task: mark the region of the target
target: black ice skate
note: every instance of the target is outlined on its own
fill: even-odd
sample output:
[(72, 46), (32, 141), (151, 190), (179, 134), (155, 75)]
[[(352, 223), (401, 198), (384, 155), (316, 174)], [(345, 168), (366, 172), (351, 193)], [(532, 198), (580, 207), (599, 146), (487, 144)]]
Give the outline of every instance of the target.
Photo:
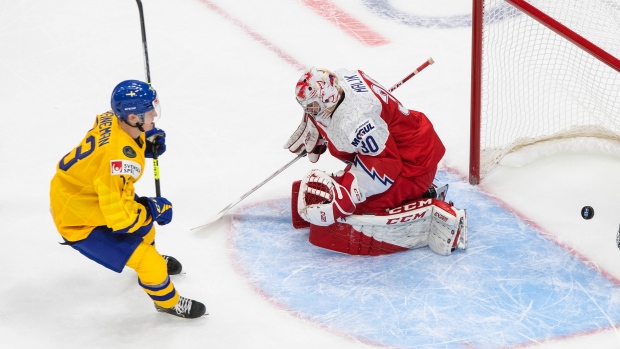
[(177, 275), (182, 273), (182, 266), (180, 262), (175, 258), (170, 256), (165, 255), (161, 255), (165, 260), (167, 264), (168, 275)]
[(437, 199), (443, 201), (447, 200), (446, 199), (447, 193), (449, 185), (445, 184), (440, 187), (434, 184), (432, 184), (429, 188), (422, 196), (422, 198), (430, 198)]
[(180, 317), (185, 318), (197, 318), (207, 314), (205, 305), (197, 301), (185, 298), (181, 296), (178, 301), (177, 305), (172, 308), (164, 308), (156, 304), (155, 303), (155, 307), (157, 311), (166, 313)]

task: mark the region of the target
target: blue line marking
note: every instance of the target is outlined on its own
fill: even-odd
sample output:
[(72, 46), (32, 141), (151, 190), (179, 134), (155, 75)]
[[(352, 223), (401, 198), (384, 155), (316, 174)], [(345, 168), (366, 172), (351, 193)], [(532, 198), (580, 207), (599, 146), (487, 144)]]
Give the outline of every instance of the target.
[(453, 200), (456, 207), (468, 209), (469, 231), (469, 249), (446, 256), (440, 256), (424, 248), (375, 257), (349, 256), (318, 248), (307, 241), (308, 229), (294, 230), (290, 221), (290, 203), (287, 198), (249, 207), (235, 217), (233, 233), (235, 251), (240, 265), (256, 285), (280, 303), (312, 320), (363, 340), (401, 348), (499, 348), (583, 333), (611, 327), (620, 323), (620, 287), (553, 242), (454, 175), (439, 171), (436, 184), (450, 183), (448, 199)]

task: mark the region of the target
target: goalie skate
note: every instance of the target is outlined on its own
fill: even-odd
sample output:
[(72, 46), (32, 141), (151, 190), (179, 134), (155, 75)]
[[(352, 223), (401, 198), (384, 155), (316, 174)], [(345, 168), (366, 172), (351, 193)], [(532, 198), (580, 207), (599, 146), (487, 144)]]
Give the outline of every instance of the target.
[(441, 201), (446, 201), (446, 198), (449, 186), (448, 184), (445, 184), (441, 186), (437, 186), (437, 185), (433, 183), (429, 188), (422, 196), (422, 198), (428, 198), (437, 199)]

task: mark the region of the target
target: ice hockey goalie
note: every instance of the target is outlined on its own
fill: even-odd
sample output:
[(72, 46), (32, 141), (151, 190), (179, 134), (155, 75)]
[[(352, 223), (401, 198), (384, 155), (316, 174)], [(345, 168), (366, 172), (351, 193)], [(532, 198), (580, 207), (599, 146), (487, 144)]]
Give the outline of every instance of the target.
[(334, 72), (313, 67), (304, 72), (295, 85), (295, 96), (304, 113), (299, 126), (284, 145), (285, 149), (298, 155), (306, 153), (311, 163), (316, 163), (321, 155), (326, 152), (345, 163), (346, 167), (334, 175), (317, 169), (312, 170), (297, 183), (293, 196), (293, 221), (295, 226), (310, 226), (310, 242), (317, 246), (344, 253), (360, 255), (377, 255), (426, 246), (444, 256), (457, 249), (465, 249), (467, 245), (466, 212), (444, 202), (441, 196), (424, 194), (433, 183), (439, 163), (445, 152), (445, 147), (430, 120), (424, 113), (404, 107), (388, 90), (361, 70), (338, 69)]

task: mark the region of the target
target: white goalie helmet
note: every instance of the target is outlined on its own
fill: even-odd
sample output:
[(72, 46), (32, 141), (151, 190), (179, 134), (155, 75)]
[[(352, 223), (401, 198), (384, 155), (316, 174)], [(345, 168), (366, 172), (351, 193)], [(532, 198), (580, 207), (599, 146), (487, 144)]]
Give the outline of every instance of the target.
[(295, 91), (297, 102), (301, 105), (305, 112), (315, 117), (325, 117), (333, 111), (333, 107), (338, 103), (339, 97), (339, 90), (338, 79), (335, 74), (325, 69), (319, 69), (312, 67), (303, 74), (297, 82)]

